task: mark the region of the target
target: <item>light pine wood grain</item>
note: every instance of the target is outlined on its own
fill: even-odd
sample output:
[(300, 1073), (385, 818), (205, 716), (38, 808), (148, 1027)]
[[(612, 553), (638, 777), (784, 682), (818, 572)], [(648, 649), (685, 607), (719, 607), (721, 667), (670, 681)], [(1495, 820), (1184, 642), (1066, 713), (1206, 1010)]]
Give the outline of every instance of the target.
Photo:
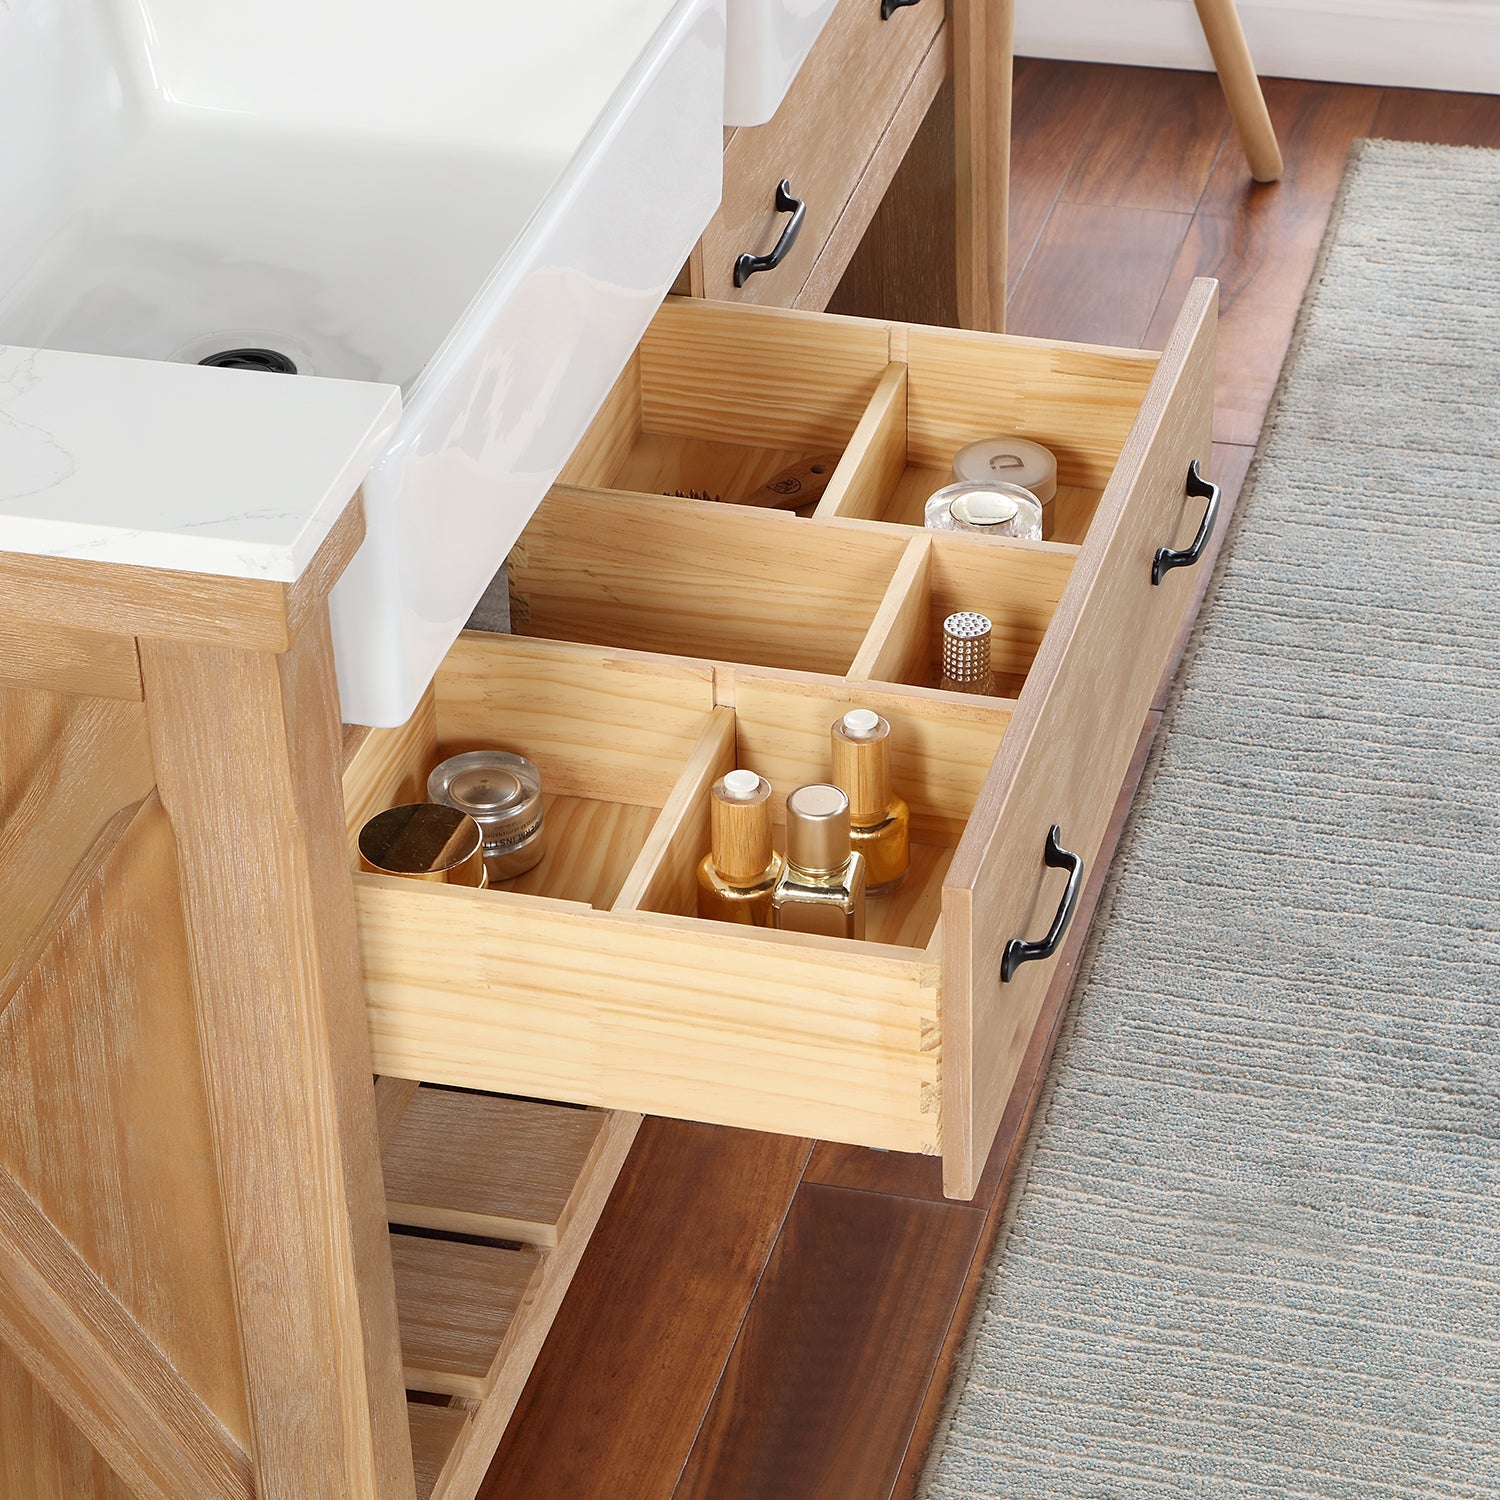
[(925, 686), (933, 653), (930, 603), (932, 592), (932, 552), (930, 536), (925, 534), (911, 539), (848, 674), (855, 681), (911, 681)]
[(345, 819), (351, 868), (358, 865), (358, 836), (367, 820), (388, 808), (427, 800), (426, 778), (438, 761), (436, 708), (432, 689), (429, 685), (406, 724), (393, 728), (363, 729), (345, 740), (346, 757), (342, 778)]
[(210, 1500), (246, 1500), (255, 1492), (246, 1456), (100, 1278), (52, 1224), (8, 1172), (0, 1171), (0, 1338), (142, 1500), (179, 1500), (187, 1494)]
[(0, 1012), (58, 915), (56, 907), (108, 824), (124, 808), (139, 802), (150, 790), (154, 781), (144, 712), (139, 704), (65, 695), (37, 689), (0, 687), (0, 902), (6, 917), (0, 925)]
[[(814, 311), (824, 310), (858, 249), (949, 72), (951, 28), (944, 24), (937, 30), (877, 139), (872, 153), (791, 306)], [(900, 20), (899, 11), (890, 21)]]
[(248, 1417), (207, 1104), (190, 995), (190, 958), (178, 896), (175, 846), (166, 816), (154, 796), (116, 822), (112, 837), (57, 918), (0, 1020), (0, 1161), (95, 1271), (239, 1445), (248, 1443)]
[(758, 446), (785, 447), (809, 454), (843, 447), (853, 433), (891, 358), (886, 324), (773, 309), (746, 309), (715, 302), (668, 298), (659, 310), (640, 345), (642, 421), (644, 431)]
[(936, 972), (921, 952), (869, 943), (811, 939), (757, 929), (735, 932), (699, 920), (644, 913), (596, 913), (530, 898), (361, 875), (356, 881), (373, 1050), (379, 1071), (441, 1083), (921, 1150), (935, 1148), (933, 1121), (924, 1113), (922, 1090), (936, 1082)]
[(1184, 546), (1201, 518), (1202, 502), (1186, 502), (1183, 491), (1190, 459), (1207, 464), (1210, 454), (1216, 283), (1195, 283), (1104, 500), (1095, 530), (1082, 552), (950, 872), (944, 907), (944, 1185), (951, 1197), (971, 1197), (1011, 1091), (1050, 980), (1053, 962), (1027, 964), (1005, 987), (999, 984), (1000, 951), (1011, 936), (1037, 937), (1047, 930), (1061, 896), (1062, 873), (1044, 869), (1041, 856), (1048, 827), (1057, 823), (1064, 846), (1092, 861), (1193, 584), (1179, 569), (1152, 588), (1149, 564), (1156, 546)]
[(408, 1390), (481, 1400), (487, 1395), (505, 1339), (541, 1264), (538, 1251), (398, 1234), (392, 1240), (405, 1383)]
[(912, 328), (908, 335), (908, 463), (949, 471), (956, 450), (980, 437), (1020, 434), (1039, 442), (1056, 453), (1059, 483), (1102, 489), (1109, 478), (1141, 406), (1158, 360), (1154, 353), (1010, 337), (986, 337), (958, 330)]
[(584, 903), (603, 910), (609, 910), (633, 868), (657, 819), (656, 807), (555, 795), (545, 796), (546, 853), (533, 869), (517, 877), (494, 883), (494, 889)]
[(11, 687), (33, 687), (56, 692), (140, 701), (143, 695), (134, 637), (127, 634), (108, 634), (72, 627), (0, 618), (0, 684)]
[(536, 514), (511, 559), (517, 630), (544, 637), (843, 675), (854, 658), (908, 539), (876, 528), (851, 533), (843, 545), (832, 549), (812, 526), (759, 510), (556, 488)]
[(955, 153), (954, 158), (958, 304), (959, 321), (965, 328), (998, 332), (1004, 330), (1006, 312), (1008, 212), (1013, 55), (1013, 0), (952, 0)]
[[(730, 130), (725, 147), (723, 201), (690, 263), (691, 288), (696, 296), (792, 307), (821, 257), (923, 62), (943, 21), (942, 7), (929, 1), (881, 21), (879, 5), (860, 0), (840, 0), (772, 119), (762, 126)], [(807, 202), (806, 217), (797, 242), (777, 269), (752, 276), (741, 289), (733, 287), (734, 262), (743, 251), (762, 256), (774, 246), (788, 216), (774, 212), (776, 185), (789, 178), (792, 193)], [(849, 224), (843, 232), (851, 254), (863, 225)], [(881, 163), (873, 169), (887, 181), (896, 163)], [(825, 269), (828, 291), (838, 278), (831, 265)]]
[(9, 1500), (137, 1500), (94, 1448), (4, 1346), (0, 1344), (0, 1431), (6, 1438), (0, 1445), (0, 1495)]
[[(446, 755), (469, 749), (505, 749), (525, 756), (538, 766), (544, 790), (571, 797), (660, 807), (670, 792), (681, 767), (691, 753), (713, 701), (712, 671), (703, 666), (649, 661), (633, 653), (470, 632), (459, 637), (435, 679), (437, 754)], [(524, 587), (540, 549), (526, 541), (527, 562), (516, 564), (517, 588)], [(575, 556), (582, 543), (569, 539), (568, 557)], [(603, 565), (590, 563), (597, 578)]]
[(194, 969), (194, 996), (205, 1063), (246, 1372), (258, 1493), (265, 1497), (407, 1497), (413, 1489), (367, 1037), (357, 961), (339, 778), (342, 756), (326, 607), (281, 658), (250, 651), (143, 641), (142, 662), (160, 793), (176, 833)]
[(601, 1111), (569, 1108), (526, 1100), (420, 1087), (382, 1155), (392, 1223), (553, 1248), (566, 1232), (573, 1194), (607, 1131), (609, 1117)]
[(818, 520), (837, 516), (874, 520), (882, 519), (883, 499), (898, 479), (905, 465), (906, 445), (907, 372), (905, 363), (891, 363), (886, 367), (849, 442), (844, 456), (814, 514)]
[(614, 902), (614, 910), (649, 910), (693, 914), (696, 910), (698, 886), (696, 870), (711, 846), (710, 799), (712, 784), (735, 766), (736, 719), (732, 709), (716, 706), (621, 891)]
[(513, 1319), (489, 1392), (474, 1412), (470, 1427), (434, 1489), (433, 1500), (469, 1500), (476, 1494), (514, 1411), (641, 1124), (640, 1115), (618, 1112), (611, 1114), (576, 1183), (569, 1203), (568, 1224), (557, 1247), (545, 1253), (524, 1305)]
[(416, 1500), (429, 1500), (453, 1463), (466, 1439), (471, 1422), (471, 1414), (467, 1408), (414, 1402), (408, 1403), (409, 1423), (415, 1468)]

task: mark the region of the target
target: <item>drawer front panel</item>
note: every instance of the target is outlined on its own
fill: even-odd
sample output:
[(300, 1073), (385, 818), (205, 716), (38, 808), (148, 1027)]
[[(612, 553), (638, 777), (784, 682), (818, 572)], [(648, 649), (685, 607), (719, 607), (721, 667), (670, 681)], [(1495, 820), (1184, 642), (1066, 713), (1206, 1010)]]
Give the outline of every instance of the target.
[[(876, 146), (931, 47), (943, 20), (943, 6), (936, 0), (898, 9), (887, 22), (880, 19), (880, 0), (842, 0), (773, 119), (764, 126), (733, 131), (725, 148), (723, 202), (700, 242), (701, 285), (696, 277), (693, 292), (709, 299), (792, 307), (876, 150)], [(735, 261), (743, 251), (762, 256), (772, 251), (789, 218), (776, 210), (777, 184), (788, 179), (793, 196), (806, 202), (806, 215), (796, 242), (778, 268), (751, 276), (741, 288), (734, 287)]]
[(1009, 938), (1039, 939), (1049, 930), (1065, 888), (1065, 873), (1042, 862), (1048, 829), (1058, 824), (1062, 845), (1092, 867), (1150, 703), (1195, 583), (1187, 569), (1168, 572), (1159, 587), (1151, 584), (1151, 563), (1157, 548), (1187, 546), (1203, 516), (1204, 501), (1185, 497), (1185, 478), (1193, 459), (1207, 472), (1211, 442), (1215, 283), (1198, 281), (1193, 288), (1102, 501), (1097, 518), (1033, 668), (944, 889), (943, 1134), (946, 1192), (964, 1198), (974, 1192), (1054, 973), (1054, 961), (1026, 962), (1006, 984), (1000, 981), (1001, 956)]
[(937, 965), (885, 956), (871, 945), (856, 955), (836, 945), (757, 941), (716, 925), (660, 915), (592, 912), (581, 906), (370, 875), (355, 883), (374, 1067), (384, 1075), (927, 1153), (936, 1147)]

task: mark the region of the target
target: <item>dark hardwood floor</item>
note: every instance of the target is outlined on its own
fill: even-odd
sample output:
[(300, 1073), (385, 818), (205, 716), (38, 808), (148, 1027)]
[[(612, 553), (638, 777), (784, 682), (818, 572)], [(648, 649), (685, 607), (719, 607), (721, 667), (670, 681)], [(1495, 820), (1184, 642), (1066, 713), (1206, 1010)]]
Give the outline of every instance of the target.
[[(969, 1205), (943, 1201), (936, 1161), (669, 1121), (647, 1122), (482, 1490), (484, 1500), (898, 1500), (913, 1495), (1003, 1210), (1077, 962), (1084, 924), (1076, 922), (1018, 1087), (977, 1196)], [(1364, 134), (1500, 148), (1500, 98), (1269, 80), (1265, 89), (1287, 163), (1283, 182), (1262, 188), (1249, 181), (1214, 80), (1206, 75), (1020, 60), (1016, 80), (1010, 326), (1015, 333), (1159, 347), (1191, 277), (1210, 273), (1222, 281), (1213, 466), (1231, 501), (1246, 473), (1352, 142)], [(1162, 684), (1110, 835), (1117, 838), (1168, 688)], [(1101, 857), (1083, 907), (1091, 911), (1104, 875)], [(942, 250), (942, 226), (915, 226)]]

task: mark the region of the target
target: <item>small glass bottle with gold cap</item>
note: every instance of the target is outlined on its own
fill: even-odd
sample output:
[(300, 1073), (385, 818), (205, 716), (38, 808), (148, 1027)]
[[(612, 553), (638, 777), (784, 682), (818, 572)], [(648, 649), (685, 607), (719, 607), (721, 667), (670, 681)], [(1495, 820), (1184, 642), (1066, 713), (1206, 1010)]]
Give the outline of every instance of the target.
[(772, 925), (783, 930), (860, 939), (865, 936), (865, 863), (862, 855), (851, 848), (850, 799), (840, 788), (829, 784), (808, 784), (793, 791), (787, 798), (787, 858), (772, 898)]
[(879, 898), (893, 893), (902, 883), (910, 863), (910, 815), (907, 803), (893, 792), (890, 753), (891, 724), (869, 709), (852, 709), (832, 725), (832, 781), (849, 797), (852, 847), (864, 856), (868, 896)]
[(771, 783), (751, 770), (734, 770), (718, 780), (712, 787), (710, 821), (711, 852), (702, 859), (698, 871), (698, 916), (733, 923), (764, 926), (769, 924), (772, 893), (784, 864), (772, 848)]

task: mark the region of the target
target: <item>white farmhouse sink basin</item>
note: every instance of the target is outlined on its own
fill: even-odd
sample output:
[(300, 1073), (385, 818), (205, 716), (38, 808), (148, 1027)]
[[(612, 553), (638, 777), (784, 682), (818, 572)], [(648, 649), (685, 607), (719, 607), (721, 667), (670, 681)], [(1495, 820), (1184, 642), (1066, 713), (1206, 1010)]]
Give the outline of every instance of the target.
[[(770, 121), (834, 8), (837, 0), (727, 0), (728, 36), (725, 93), (725, 124), (732, 126), (755, 126)], [(876, 6), (880, 0), (865, 0)]]
[(7, 0), (0, 14), (0, 344), (193, 364), (229, 349), (276, 350), (307, 376), (399, 385), (405, 410), (364, 486), (368, 539), (332, 598), (343, 715), (352, 722), (396, 724), (408, 716), (438, 662), (586, 426), (718, 202), (722, 154), (723, 0), (252, 0)]

